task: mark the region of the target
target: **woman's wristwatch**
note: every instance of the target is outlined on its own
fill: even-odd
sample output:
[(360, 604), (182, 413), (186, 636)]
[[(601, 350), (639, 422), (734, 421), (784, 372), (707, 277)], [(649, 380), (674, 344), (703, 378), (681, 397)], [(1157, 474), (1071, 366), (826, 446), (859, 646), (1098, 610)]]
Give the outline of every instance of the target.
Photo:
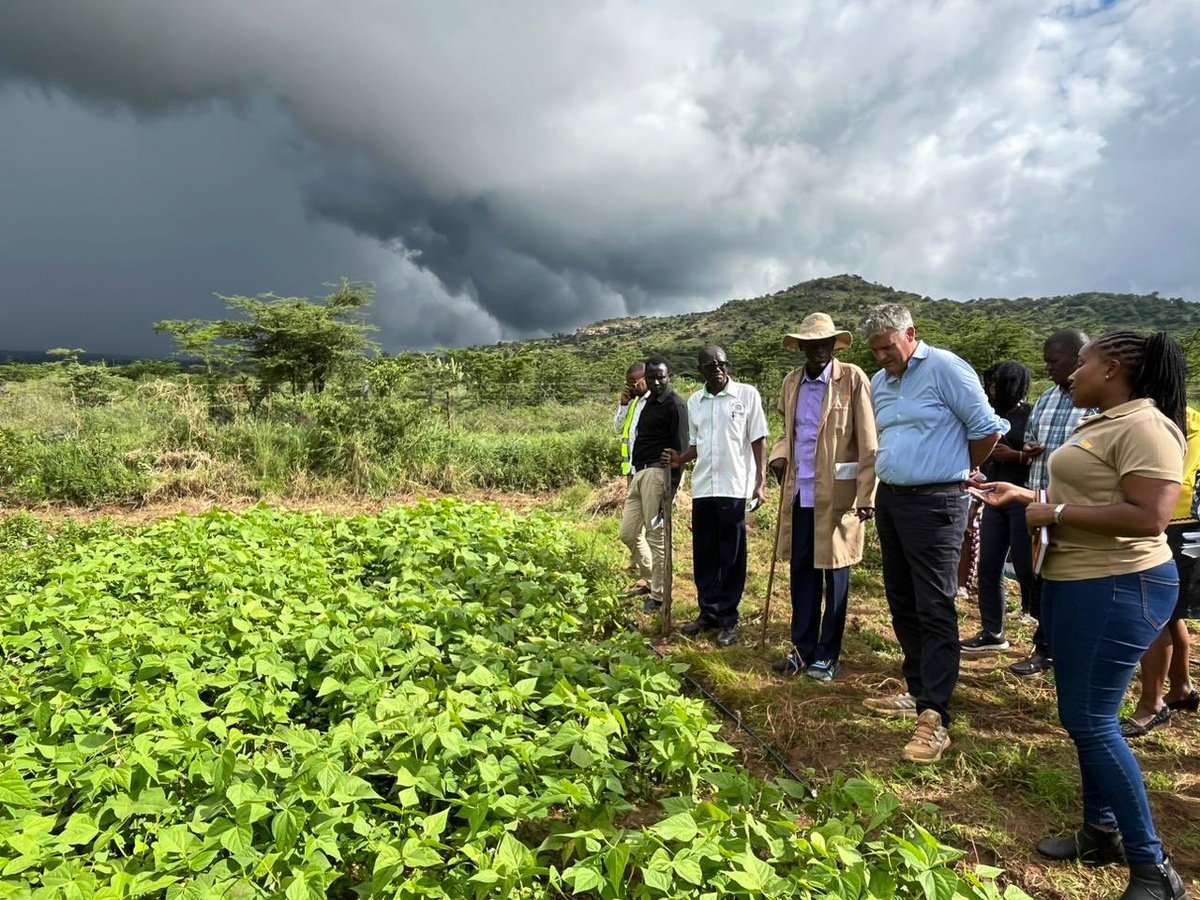
[(1053, 524), (1060, 524), (1062, 519), (1063, 512), (1066, 505), (1065, 503), (1060, 503), (1055, 506), (1053, 513)]

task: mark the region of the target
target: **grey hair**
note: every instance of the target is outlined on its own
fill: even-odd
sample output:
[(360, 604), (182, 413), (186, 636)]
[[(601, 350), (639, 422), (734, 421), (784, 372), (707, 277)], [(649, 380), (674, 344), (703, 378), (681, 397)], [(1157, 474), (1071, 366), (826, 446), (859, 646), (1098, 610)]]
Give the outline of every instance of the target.
[(900, 332), (914, 326), (910, 311), (902, 305), (893, 303), (878, 306), (868, 311), (860, 324), (860, 331), (864, 340), (868, 341), (878, 335), (888, 332)]

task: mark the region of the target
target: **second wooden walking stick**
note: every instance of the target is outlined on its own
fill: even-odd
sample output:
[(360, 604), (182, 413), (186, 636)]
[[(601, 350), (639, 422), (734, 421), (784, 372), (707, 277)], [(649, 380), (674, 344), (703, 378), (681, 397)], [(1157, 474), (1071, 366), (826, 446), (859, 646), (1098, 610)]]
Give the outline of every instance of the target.
[(669, 466), (663, 466), (663, 490), (662, 513), (664, 549), (663, 558), (662, 633), (663, 637), (668, 636), (672, 628), (673, 550), (673, 532), (672, 521), (673, 499), (673, 469)]
[(784, 489), (783, 479), (780, 477), (779, 490), (779, 500), (773, 532), (771, 548), (771, 558), (766, 596), (762, 616), (762, 626), (758, 645), (761, 650), (765, 645), (770, 619), (770, 613), (778, 550), (779, 535), (784, 507)]

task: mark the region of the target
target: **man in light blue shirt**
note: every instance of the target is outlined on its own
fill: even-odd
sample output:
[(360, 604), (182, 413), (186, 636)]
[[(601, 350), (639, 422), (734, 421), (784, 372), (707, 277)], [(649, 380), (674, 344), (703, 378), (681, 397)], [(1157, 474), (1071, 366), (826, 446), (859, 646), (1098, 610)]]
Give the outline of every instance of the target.
[(910, 312), (899, 304), (887, 304), (868, 312), (860, 329), (882, 369), (873, 376), (871, 390), (878, 434), (876, 515), (885, 585), (894, 631), (904, 653), (903, 671), (908, 691), (898, 696), (868, 699), (863, 703), (878, 714), (917, 715), (917, 727), (903, 754), (906, 760), (923, 763), (937, 762), (949, 744), (950, 700), (959, 675), (960, 648), (956, 609), (957, 570), (969, 503), (962, 485), (988, 456), (1008, 426), (991, 407), (974, 370), (958, 356), (918, 341)]

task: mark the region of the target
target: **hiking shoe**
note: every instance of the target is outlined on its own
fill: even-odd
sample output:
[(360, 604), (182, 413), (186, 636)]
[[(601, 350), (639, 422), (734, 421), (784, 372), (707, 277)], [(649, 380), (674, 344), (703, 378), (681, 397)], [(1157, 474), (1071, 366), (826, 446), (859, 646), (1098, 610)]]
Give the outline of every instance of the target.
[(1037, 852), (1045, 858), (1057, 861), (1070, 861), (1077, 860), (1087, 865), (1098, 866), (1125, 861), (1122, 837), (1118, 831), (1108, 831), (1086, 823), (1080, 830), (1072, 834), (1044, 838), (1036, 846)]
[(1004, 635), (994, 636), (985, 631), (981, 631), (973, 637), (960, 642), (960, 648), (962, 652), (980, 652), (999, 651), (1008, 649), (1010, 645)]
[(688, 622), (680, 627), (680, 633), (691, 638), (697, 636), (706, 630), (710, 630), (716, 628), (716, 626), (708, 622), (699, 619), (692, 622)]
[(647, 613), (652, 613), (662, 609), (663, 601), (659, 598), (652, 595), (647, 597), (643, 602), (643, 611)]
[(788, 676), (793, 676), (798, 674), (806, 668), (804, 661), (798, 652), (793, 648), (782, 658), (776, 661), (772, 665), (772, 669), (777, 673)]
[(736, 624), (721, 629), (716, 638), (715, 642), (718, 647), (728, 647), (737, 643), (739, 639), (738, 627)]
[(943, 724), (940, 713), (933, 709), (927, 709), (918, 716), (917, 724), (912, 737), (904, 749), (902, 754), (904, 759), (911, 762), (925, 764), (938, 762), (951, 744), (947, 729)]
[(908, 693), (883, 697), (868, 697), (863, 700), (863, 705), (876, 714), (906, 716), (917, 716), (916, 698)]
[(816, 661), (807, 669), (805, 674), (809, 677), (821, 682), (831, 682), (841, 670), (841, 665), (837, 661), (825, 659)]
[(1023, 677), (1030, 677), (1051, 669), (1054, 661), (1049, 657), (1035, 651), (1027, 658), (1008, 667), (1013, 674)]
[(625, 592), (625, 597), (632, 597), (644, 595), (653, 593), (651, 586), (646, 580), (638, 580), (627, 588)]

